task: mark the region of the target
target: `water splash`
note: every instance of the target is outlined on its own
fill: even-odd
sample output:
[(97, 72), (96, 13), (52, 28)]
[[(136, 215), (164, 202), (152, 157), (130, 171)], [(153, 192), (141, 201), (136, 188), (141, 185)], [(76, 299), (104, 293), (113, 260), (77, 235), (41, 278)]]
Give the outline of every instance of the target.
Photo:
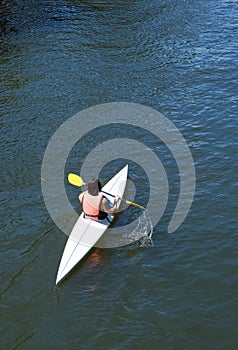
[(153, 227), (152, 222), (147, 210), (144, 210), (143, 213), (143, 218), (139, 217), (139, 224), (141, 228), (141, 232), (145, 234), (144, 235), (150, 238), (152, 238), (153, 232)]
[(142, 215), (138, 219), (138, 223), (135, 229), (129, 234), (128, 235), (132, 241), (136, 241), (139, 246), (142, 247), (149, 247), (154, 246), (153, 240), (152, 239), (153, 231), (153, 227), (151, 219), (147, 210), (144, 210)]
[(105, 233), (100, 239), (97, 243), (97, 247), (109, 248), (114, 247), (118, 247), (130, 244), (136, 244), (140, 247), (150, 247), (154, 246), (152, 239), (153, 231), (153, 227), (151, 219), (146, 209), (139, 218), (134, 221), (136, 224), (134, 228), (128, 232), (127, 230), (123, 232), (123, 228), (116, 235), (115, 232), (111, 233), (109, 228)]

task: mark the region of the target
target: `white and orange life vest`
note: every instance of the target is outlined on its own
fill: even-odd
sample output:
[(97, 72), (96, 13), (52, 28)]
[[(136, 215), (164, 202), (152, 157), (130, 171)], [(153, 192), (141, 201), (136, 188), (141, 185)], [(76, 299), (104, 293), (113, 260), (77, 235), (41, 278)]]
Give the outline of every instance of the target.
[(90, 201), (87, 197), (87, 195), (84, 195), (82, 198), (82, 208), (84, 213), (84, 217), (87, 218), (91, 219), (96, 220), (96, 221), (100, 219), (99, 214), (100, 216), (100, 209), (103, 198), (103, 196), (101, 196), (98, 200), (98, 202), (94, 204), (90, 203)]

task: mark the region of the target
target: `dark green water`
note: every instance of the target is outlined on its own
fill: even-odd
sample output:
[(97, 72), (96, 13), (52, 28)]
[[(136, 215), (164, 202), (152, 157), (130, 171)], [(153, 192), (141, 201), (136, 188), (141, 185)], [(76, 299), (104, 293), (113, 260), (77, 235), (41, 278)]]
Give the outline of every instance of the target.
[[(238, 138), (237, 120), (238, 36), (238, 6), (236, 1), (215, 0), (199, 1), (186, 0), (148, 1), (30, 1), (2, 1), (0, 5), (1, 52), (0, 61), (1, 96), (1, 180), (0, 190), (1, 206), (0, 265), (1, 270), (0, 291), (1, 320), (0, 325), (0, 348), (4, 350), (15, 349), (182, 349), (217, 349), (236, 350), (238, 346), (237, 210)], [(171, 189), (169, 205), (161, 221), (154, 229), (154, 248), (141, 248), (136, 244), (116, 249), (94, 250), (65, 283), (55, 288), (55, 278), (60, 258), (67, 238), (53, 223), (44, 205), (40, 180), (42, 159), (50, 138), (60, 125), (70, 117), (83, 109), (102, 103), (115, 101), (133, 102), (150, 106), (162, 113), (173, 122), (182, 133), (191, 149), (196, 169), (196, 193), (190, 213), (180, 228), (169, 236), (167, 229), (178, 190), (175, 160), (161, 146), (161, 156), (168, 170)], [(147, 198), (143, 190), (143, 182), (137, 177), (140, 203)], [(70, 158), (68, 166), (82, 161), (82, 155), (79, 151)], [(69, 188), (69, 197), (75, 202), (74, 190)]]

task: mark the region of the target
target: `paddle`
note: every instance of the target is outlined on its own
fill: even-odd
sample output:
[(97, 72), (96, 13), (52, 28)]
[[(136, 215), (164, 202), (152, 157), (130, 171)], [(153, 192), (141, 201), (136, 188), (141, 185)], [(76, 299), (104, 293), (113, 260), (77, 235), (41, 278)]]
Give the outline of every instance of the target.
[[(68, 174), (68, 182), (73, 185), (80, 187), (84, 185), (87, 185), (80, 176), (79, 176), (75, 174), (72, 173)], [(138, 204), (122, 198), (120, 199), (122, 200), (128, 204), (131, 205), (141, 208), (141, 209), (145, 210), (146, 208)], [(113, 197), (115, 197), (115, 195), (109, 193), (104, 191), (100, 191), (102, 192)]]

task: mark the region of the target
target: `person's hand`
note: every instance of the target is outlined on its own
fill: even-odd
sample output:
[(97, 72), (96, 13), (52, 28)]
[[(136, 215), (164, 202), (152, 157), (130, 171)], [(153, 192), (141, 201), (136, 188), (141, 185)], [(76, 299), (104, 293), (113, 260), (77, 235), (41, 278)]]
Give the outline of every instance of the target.
[(116, 195), (115, 198), (115, 203), (116, 203), (121, 199), (120, 195)]

